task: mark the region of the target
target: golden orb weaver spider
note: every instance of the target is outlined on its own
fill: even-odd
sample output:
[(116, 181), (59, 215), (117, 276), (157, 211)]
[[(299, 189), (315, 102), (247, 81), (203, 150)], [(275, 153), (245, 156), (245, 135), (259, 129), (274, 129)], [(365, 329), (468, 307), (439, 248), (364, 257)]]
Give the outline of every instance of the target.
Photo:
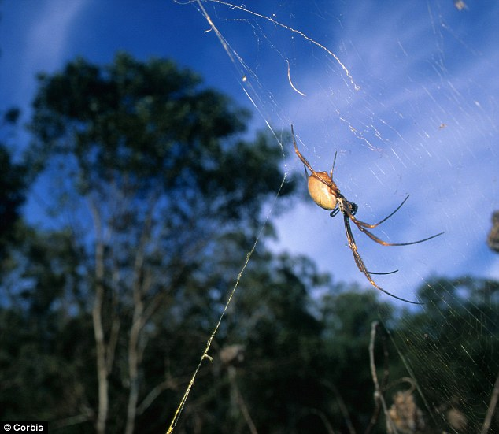
[(297, 146), (293, 125), (291, 125), (291, 131), (293, 136), (294, 150), (300, 160), (311, 173), (308, 177), (308, 185), (309, 193), (311, 197), (317, 205), (326, 210), (331, 210), (331, 218), (342, 212), (349, 247), (352, 251), (355, 262), (358, 268), (375, 288), (396, 299), (413, 304), (421, 304), (421, 303), (405, 299), (392, 294), (376, 284), (370, 274), (391, 274), (399, 270), (388, 273), (375, 273), (368, 271), (358, 251), (357, 246), (350, 225), (350, 220), (354, 223), (360, 231), (366, 235), (375, 242), (384, 246), (404, 246), (421, 243), (442, 235), (444, 232), (413, 242), (397, 243), (389, 243), (376, 236), (368, 230), (375, 228), (383, 223), (395, 214), (404, 204), (410, 196), (406, 196), (402, 202), (395, 210), (382, 220), (375, 224), (370, 224), (359, 220), (355, 217), (358, 207), (355, 203), (348, 201), (341, 193), (338, 187), (333, 180), (334, 162), (330, 173), (326, 172), (318, 172), (313, 169), (307, 159), (302, 155)]

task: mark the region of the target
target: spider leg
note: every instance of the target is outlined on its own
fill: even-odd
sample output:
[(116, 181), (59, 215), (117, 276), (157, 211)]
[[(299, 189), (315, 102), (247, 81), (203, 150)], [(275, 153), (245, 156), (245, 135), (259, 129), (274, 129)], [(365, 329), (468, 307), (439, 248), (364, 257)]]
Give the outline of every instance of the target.
[(383, 240), (378, 237), (365, 228), (371, 226), (375, 227), (381, 223), (385, 221), (397, 211), (403, 204), (407, 199), (407, 197), (398, 208), (382, 221), (375, 225), (368, 225), (361, 221), (357, 220), (352, 212), (347, 207), (343, 207), (345, 213), (348, 217), (358, 228), (362, 232), (374, 241), (379, 244), (386, 246), (404, 246), (421, 243), (437, 237), (443, 234), (444, 232), (439, 233), (423, 239), (418, 240), (413, 242), (395, 243), (390, 243)]
[[(405, 203), (409, 197), (409, 195), (408, 194), (405, 198), (397, 208), (391, 213), (386, 217), (377, 223), (375, 224), (371, 224), (357, 220), (355, 222), (357, 226), (361, 225), (362, 227), (372, 229), (378, 226), (386, 221), (396, 213)], [(356, 213), (352, 213), (353, 216)]]
[(372, 278), (363, 261), (358, 251), (357, 247), (350, 225), (350, 218), (349, 213), (343, 212), (344, 223), (346, 230), (346, 234), (349, 246), (352, 251), (355, 262), (358, 268), (366, 277), (372, 286), (384, 293), (396, 299), (406, 302), (414, 304), (422, 304), (422, 303), (409, 300), (399, 297), (385, 290), (381, 287), (376, 284)]
[[(291, 129), (293, 137), (293, 140), (295, 152), (304, 165), (308, 168), (311, 173), (314, 174), (316, 173), (308, 161), (301, 153), (298, 148), (295, 137), (294, 129), (292, 123), (291, 125)], [(321, 178), (314, 175), (315, 176), (320, 180), (323, 182)]]
[(383, 240), (376, 236), (366, 229), (362, 227), (357, 225), (358, 229), (365, 234), (375, 242), (384, 246), (404, 246), (422, 243), (442, 235), (444, 232), (439, 233), (426, 238), (422, 239), (412, 242), (394, 243), (390, 243)]
[[(355, 203), (347, 201), (347, 200), (343, 198), (350, 210), (350, 213), (354, 216), (357, 211), (358, 207)], [(370, 271), (369, 273), (371, 274), (378, 275), (383, 275), (394, 274), (398, 272), (399, 271), (397, 268), (396, 270), (389, 272), (374, 272)], [(338, 204), (335, 209), (330, 213), (331, 217), (334, 217), (338, 214), (339, 210), (340, 210)]]
[(385, 275), (394, 274), (398, 272), (399, 270), (397, 269), (395, 270), (394, 270), (390, 272), (374, 272), (370, 271), (370, 274), (377, 275)]
[(333, 178), (333, 174), (335, 166), (336, 159), (337, 155), (337, 151), (335, 151), (335, 154), (332, 167), (331, 169), (330, 176), (331, 180)]
[[(325, 180), (320, 176), (317, 173), (312, 167), (309, 162), (301, 153), (298, 148), (294, 132), (293, 124), (291, 124), (291, 130), (293, 137), (293, 141), (295, 152), (303, 164), (308, 168), (311, 173), (311, 175), (325, 185), (329, 187), (333, 191), (335, 196), (340, 195), (339, 190), (335, 183), (333, 182), (332, 177), (332, 170), (331, 173), (331, 177), (330, 181)], [(334, 163), (333, 168), (334, 170)], [(336, 160), (336, 154), (335, 157)]]

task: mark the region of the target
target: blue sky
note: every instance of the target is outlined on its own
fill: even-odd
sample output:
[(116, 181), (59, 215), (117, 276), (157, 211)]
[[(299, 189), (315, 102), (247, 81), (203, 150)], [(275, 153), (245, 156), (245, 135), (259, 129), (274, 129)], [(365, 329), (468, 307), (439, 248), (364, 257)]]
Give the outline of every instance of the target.
[[(408, 203), (375, 233), (390, 242), (413, 241), (444, 230), (445, 235), (429, 242), (407, 247), (381, 247), (354, 230), (359, 249), (370, 271), (401, 270), (396, 274), (375, 279), (384, 288), (406, 298), (414, 298), (414, 289), (432, 274), (455, 276), (466, 274), (499, 279), (499, 260), (485, 245), (493, 210), (499, 209), (499, 53), (499, 2), (468, 1), (464, 10), (458, 10), (451, 0), (403, 1), (299, 1), (233, 2), (235, 9), (219, 2), (204, 2), (200, 4), (167, 0), (132, 1), (128, 0), (2, 0), (0, 86), (3, 107), (20, 106), (26, 122), (36, 86), (36, 72), (54, 72), (78, 54), (96, 63), (109, 63), (117, 50), (126, 50), (141, 60), (153, 56), (169, 57), (201, 74), (209, 86), (214, 86), (255, 112), (250, 130), (271, 127), (277, 136), (293, 122), (301, 151), (318, 171), (330, 170), (334, 153), (338, 151), (334, 179), (345, 196), (359, 205), (358, 218), (374, 223), (389, 213), (410, 193)], [(359, 272), (348, 249), (341, 218), (332, 219), (310, 201), (296, 202), (290, 210), (275, 220), (280, 240), (276, 248), (309, 255), (337, 281), (368, 283)], [(288, 171), (304, 171), (289, 145), (283, 149), (283, 166)], [(30, 204), (31, 219), (43, 219), (39, 208)]]

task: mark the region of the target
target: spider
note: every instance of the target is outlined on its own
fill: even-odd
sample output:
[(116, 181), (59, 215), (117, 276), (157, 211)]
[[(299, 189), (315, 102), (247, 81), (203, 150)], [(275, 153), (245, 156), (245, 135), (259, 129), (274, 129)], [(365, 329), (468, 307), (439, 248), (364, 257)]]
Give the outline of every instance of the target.
[(375, 224), (370, 224), (359, 220), (355, 217), (358, 207), (355, 203), (348, 201), (341, 193), (338, 187), (333, 180), (333, 173), (336, 156), (330, 173), (326, 172), (318, 172), (313, 169), (307, 159), (302, 155), (297, 146), (293, 125), (291, 125), (295, 152), (300, 160), (311, 173), (309, 176), (306, 170), (308, 178), (308, 185), (309, 193), (311, 197), (317, 205), (326, 210), (331, 210), (330, 217), (334, 217), (340, 212), (342, 213), (349, 247), (352, 251), (355, 262), (358, 268), (375, 288), (396, 299), (406, 302), (416, 304), (421, 304), (421, 303), (405, 299), (392, 294), (376, 284), (371, 276), (373, 274), (391, 274), (397, 272), (398, 270), (387, 273), (378, 273), (370, 272), (365, 265), (358, 251), (357, 246), (350, 225), (350, 220), (354, 223), (360, 231), (366, 235), (375, 242), (384, 246), (404, 246), (421, 243), (437, 237), (443, 234), (443, 231), (437, 234), (414, 242), (396, 243), (389, 243), (379, 238), (368, 230), (379, 226), (395, 214), (405, 203), (409, 196), (406, 196), (402, 202), (395, 210), (382, 220)]

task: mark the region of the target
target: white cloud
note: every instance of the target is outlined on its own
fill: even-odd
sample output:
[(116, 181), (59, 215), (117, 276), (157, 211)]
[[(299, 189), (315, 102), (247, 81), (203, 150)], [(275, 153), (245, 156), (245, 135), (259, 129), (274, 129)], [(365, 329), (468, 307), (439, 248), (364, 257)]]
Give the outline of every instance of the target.
[[(26, 114), (26, 108), (33, 96), (36, 86), (35, 77), (38, 72), (52, 72), (61, 67), (67, 58), (73, 25), (80, 15), (82, 11), (92, 0), (46, 0), (30, 7), (34, 8), (26, 12), (20, 7), (12, 18), (16, 20), (20, 32), (26, 32), (23, 38), (23, 43), (16, 47), (20, 52), (18, 64), (13, 64), (12, 74), (17, 77), (15, 91), (12, 96), (14, 104), (22, 107)], [(17, 57), (17, 53), (11, 53), (11, 61)]]
[(26, 52), (27, 62), (26, 66), (32, 71), (47, 70), (51, 70), (59, 66), (64, 59), (65, 51), (71, 33), (72, 25), (85, 5), (88, 3), (88, 0), (47, 0), (35, 24), (31, 27), (28, 37), (28, 44)]

